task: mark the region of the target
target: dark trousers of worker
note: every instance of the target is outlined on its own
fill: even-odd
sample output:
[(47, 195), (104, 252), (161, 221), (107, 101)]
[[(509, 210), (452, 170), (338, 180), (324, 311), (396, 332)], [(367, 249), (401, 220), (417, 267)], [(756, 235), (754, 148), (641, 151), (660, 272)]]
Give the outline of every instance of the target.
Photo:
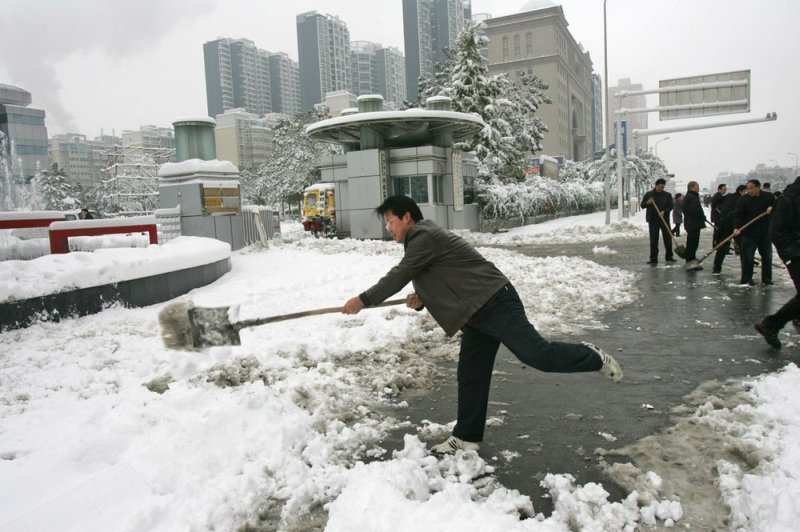
[(766, 235), (758, 236), (752, 236), (744, 234), (741, 239), (740, 260), (741, 258), (741, 283), (746, 284), (753, 281), (755, 254), (757, 249), (761, 260), (761, 277), (762, 283), (772, 283), (772, 246), (770, 238)]
[(564, 373), (598, 371), (602, 366), (602, 360), (595, 352), (581, 344), (546, 341), (528, 320), (522, 303), (514, 287), (509, 283), (498, 291), (490, 300), (473, 315), (462, 329), (461, 345), (457, 372), (458, 388), (458, 419), (452, 435), (466, 441), (479, 442), (483, 440), (493, 366), (500, 344), (504, 344), (518, 359), (527, 365), (545, 372), (557, 372)]
[(676, 222), (673, 228), (672, 227), (672, 232), (674, 235), (679, 237), (680, 235), (680, 230), (681, 224), (679, 221), (677, 224)]
[(717, 244), (728, 239), (723, 245), (722, 243), (715, 253), (713, 269), (714, 272), (720, 272), (725, 258), (729, 252), (732, 240), (727, 238), (732, 234), (732, 229), (722, 227), (724, 228), (720, 228), (719, 241)]
[(658, 245), (659, 235), (661, 235), (665, 250), (665, 257), (667, 261), (673, 258), (672, 242), (672, 238), (665, 224), (661, 223), (660, 219), (655, 222), (649, 222), (650, 252), (649, 260), (656, 263), (658, 259)]
[(696, 253), (699, 246), (700, 234), (701, 229), (696, 229), (692, 230), (686, 230), (686, 261), (697, 260)]
[(786, 303), (774, 314), (768, 316), (763, 319), (763, 323), (768, 327), (776, 331), (782, 329), (789, 321), (800, 318), (800, 256), (786, 263), (787, 270), (795, 286), (796, 292), (795, 296)]

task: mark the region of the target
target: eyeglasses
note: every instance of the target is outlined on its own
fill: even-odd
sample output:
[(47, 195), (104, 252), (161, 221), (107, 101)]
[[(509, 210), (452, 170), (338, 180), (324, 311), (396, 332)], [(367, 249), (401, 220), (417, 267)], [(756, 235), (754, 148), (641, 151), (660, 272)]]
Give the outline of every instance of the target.
[(398, 220), (400, 219), (396, 217), (395, 218), (387, 219), (385, 225), (385, 227), (387, 231), (391, 230), (391, 225), (393, 221)]

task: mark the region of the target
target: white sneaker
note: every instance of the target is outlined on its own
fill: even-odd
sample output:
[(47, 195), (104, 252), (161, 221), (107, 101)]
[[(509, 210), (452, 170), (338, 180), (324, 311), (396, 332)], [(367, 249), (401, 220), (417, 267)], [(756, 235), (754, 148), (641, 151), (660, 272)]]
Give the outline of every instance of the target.
[(451, 435), (448, 439), (441, 443), (431, 447), (431, 451), (436, 454), (452, 454), (459, 450), (467, 450), (478, 451), (480, 447), (478, 443), (465, 441)]
[(603, 364), (599, 371), (607, 378), (616, 383), (620, 382), (623, 377), (623, 372), (620, 365), (612, 356), (593, 344), (588, 342), (581, 342), (600, 356)]

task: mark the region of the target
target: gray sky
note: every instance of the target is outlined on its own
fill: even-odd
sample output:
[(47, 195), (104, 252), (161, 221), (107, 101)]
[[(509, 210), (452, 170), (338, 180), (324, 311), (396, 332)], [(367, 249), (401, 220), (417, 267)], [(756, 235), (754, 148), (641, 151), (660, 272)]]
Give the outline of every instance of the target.
[[(0, 37), (0, 82), (19, 86), (32, 92), (34, 106), (46, 110), (49, 133), (77, 132), (95, 138), (102, 128), (108, 133), (150, 124), (169, 127), (175, 118), (207, 114), (202, 44), (218, 37), (251, 38), (259, 48), (286, 52), (297, 60), (295, 16), (310, 9), (338, 16), (348, 24), (352, 39), (374, 41), (403, 49), (401, 0), (296, 0), (292, 1), (258, 0), (3, 0)], [(658, 80), (747, 69), (751, 70), (751, 113), (659, 123), (656, 114), (650, 114), (650, 128), (758, 117), (776, 111), (778, 121), (651, 137), (651, 143), (668, 136), (658, 147), (659, 155), (682, 183), (694, 178), (705, 184), (722, 171), (746, 172), (759, 163), (794, 167), (796, 158), (788, 153), (800, 153), (800, 112), (796, 53), (800, 50), (800, 1), (786, 0), (607, 0), (609, 77), (611, 86), (626, 76), (650, 89), (658, 87)], [(603, 0), (562, 0), (572, 34), (590, 52), (596, 73), (603, 74)], [(473, 12), (500, 16), (519, 11), (526, 0), (473, 0)], [(648, 106), (657, 104), (657, 96), (649, 96)]]

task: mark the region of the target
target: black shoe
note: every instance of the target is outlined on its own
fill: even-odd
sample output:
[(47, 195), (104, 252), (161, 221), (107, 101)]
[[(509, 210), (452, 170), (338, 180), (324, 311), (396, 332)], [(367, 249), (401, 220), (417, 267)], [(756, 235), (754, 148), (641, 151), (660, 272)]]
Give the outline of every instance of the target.
[(754, 328), (762, 335), (767, 343), (771, 346), (776, 349), (781, 349), (781, 343), (777, 335), (777, 331), (769, 327), (762, 322), (764, 321), (760, 321), (754, 324)]
[(712, 274), (721, 274), (721, 269), (715, 268), (712, 270)]
[(658, 264), (658, 261), (656, 260), (650, 260), (646, 263), (649, 264), (654, 265)]
[(770, 279), (770, 281), (762, 281), (762, 285), (766, 285), (769, 286), (773, 285), (773, 283)]
[(755, 281), (742, 279), (739, 284), (742, 285), (756, 286), (754, 285), (757, 283), (753, 282)]
[(666, 262), (677, 262), (677, 260), (671, 257), (669, 258), (665, 258)]

